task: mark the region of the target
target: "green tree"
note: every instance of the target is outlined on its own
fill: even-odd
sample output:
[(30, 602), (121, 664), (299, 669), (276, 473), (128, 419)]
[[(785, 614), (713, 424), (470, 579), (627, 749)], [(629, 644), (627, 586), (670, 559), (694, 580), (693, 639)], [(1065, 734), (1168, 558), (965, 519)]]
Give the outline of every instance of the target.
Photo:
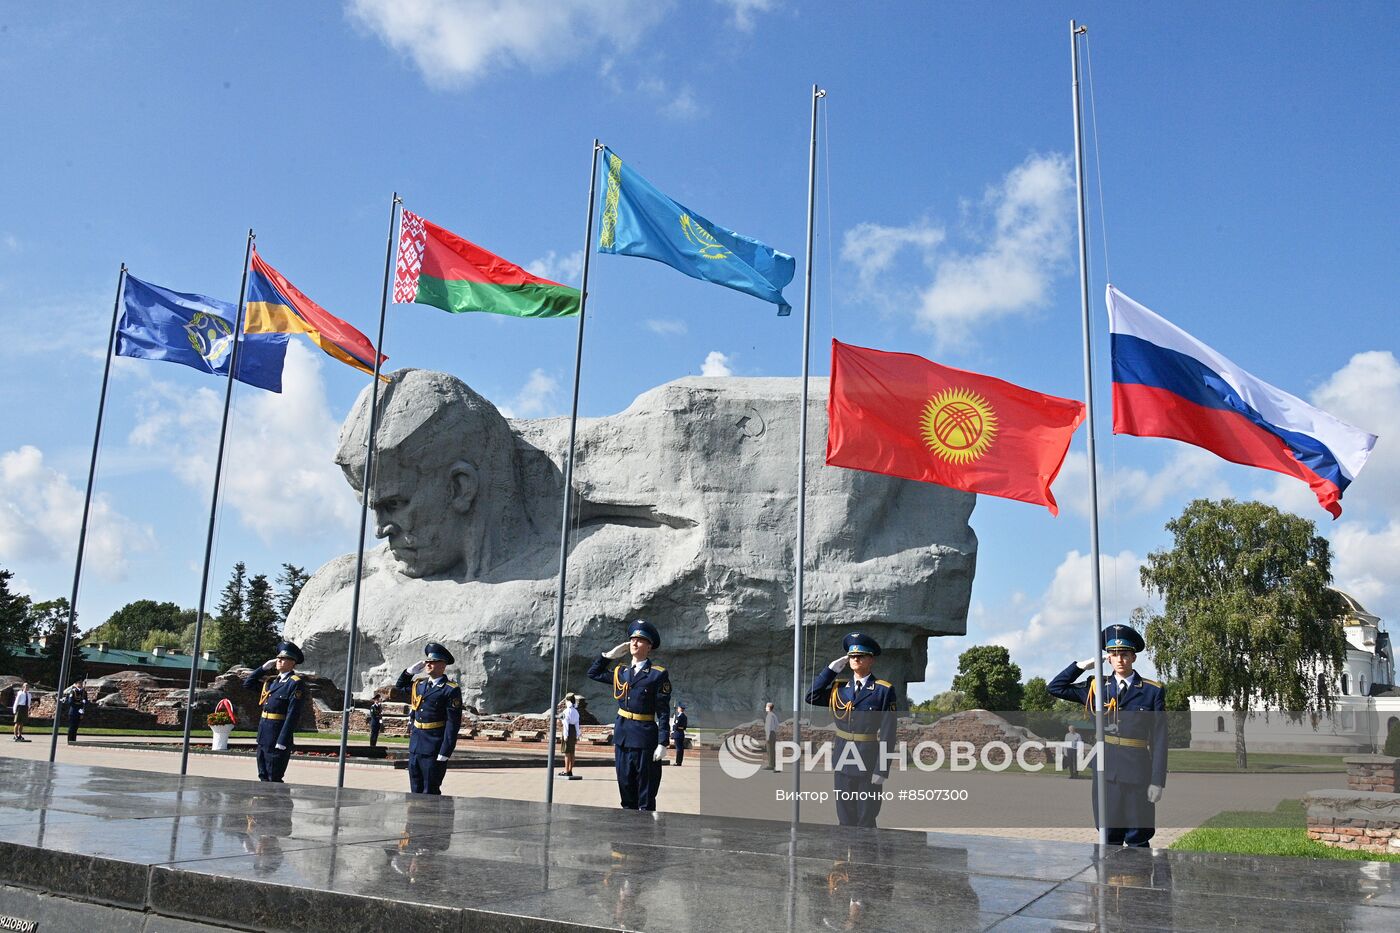
[[(217, 647), (219, 643), (219, 624), (217, 618), (207, 617), (204, 623), (200, 650), (212, 652), (217, 656)], [(179, 643), (180, 647), (186, 652), (193, 653), (195, 645), (196, 621), (190, 621), (182, 630)], [(197, 616), (197, 612), (191, 611), (190, 616)]]
[(984, 645), (971, 647), (960, 655), (958, 672), (953, 681), (953, 689), (964, 693), (975, 707), (991, 710), (1020, 710), (1023, 690), (1020, 682), (1021, 672), (1019, 666), (1011, 662), (1008, 651), (1004, 646)]
[(278, 642), (281, 620), (275, 601), (275, 595), (266, 576), (261, 574), (252, 577), (249, 583), (245, 618), (250, 655), (246, 663), (261, 663), (275, 654)]
[(86, 634), (85, 639), (89, 643), (106, 642), (116, 649), (139, 650), (151, 632), (156, 630), (181, 632), (195, 618), (196, 611), (182, 608), (175, 603), (141, 599), (127, 604), (115, 611), (105, 622)]
[(1080, 705), (1055, 698), (1049, 693), (1046, 680), (1041, 677), (1035, 677), (1025, 682), (1020, 709), (1026, 712), (1025, 725), (1033, 732), (1045, 738), (1056, 739), (1070, 721), (1083, 717), (1083, 710)]
[(1056, 699), (1049, 693), (1046, 680), (1042, 677), (1033, 677), (1024, 684), (1020, 709), (1029, 712), (1047, 712), (1055, 709)]
[(974, 704), (969, 701), (965, 694), (955, 690), (949, 690), (938, 694), (931, 698), (914, 705), (911, 710), (917, 713), (931, 714), (936, 717), (973, 708)]
[[(244, 658), (250, 647), (246, 629), (246, 596), (248, 585), (246, 565), (240, 561), (235, 564), (231, 575), (222, 592), (217, 613), (217, 638), (209, 643), (223, 664), (230, 666), (255, 663)], [(265, 657), (255, 662), (261, 664)]]
[(149, 653), (153, 651), (155, 647), (160, 646), (173, 648), (181, 646), (182, 635), (181, 631), (154, 629), (147, 633), (138, 650)]
[(276, 602), (280, 626), (285, 626), (286, 621), (305, 583), (309, 580), (309, 576), (303, 567), (299, 567), (289, 563), (283, 563), (281, 572), (277, 579), (277, 591)]
[(1190, 705), (1190, 689), (1184, 682), (1172, 680), (1165, 684), (1165, 705), (1168, 712), (1168, 748), (1189, 748), (1192, 736)]
[[(37, 667), (39, 672), (38, 678), (41, 682), (58, 684), (60, 688), (68, 684), (59, 684), (61, 675), (64, 638), (68, 630), (69, 602), (67, 598), (61, 597), (57, 599), (34, 604), (30, 608), (30, 626), (32, 631), (47, 638)], [(83, 678), (86, 672), (79, 646), (80, 639), (77, 633), (77, 618), (75, 614), (67, 683)]]
[(9, 586), (14, 574), (10, 571), (0, 569), (0, 672), (13, 673), (14, 649), (27, 645), (34, 634), (30, 622), (30, 611), (31, 601), (29, 597), (11, 592)]
[(1331, 683), (1345, 662), (1346, 642), (1342, 626), (1344, 607), (1339, 595), (1331, 588), (1329, 541), (1316, 534), (1313, 522), (1258, 502), (1197, 499), (1165, 526), (1174, 538), (1171, 549), (1151, 552), (1140, 572), (1145, 589), (1164, 598), (1163, 612), (1150, 616), (1144, 638), (1158, 670), (1185, 685), (1188, 695), (1212, 699), (1234, 711), (1236, 762), (1240, 770), (1248, 767), (1244, 728), (1249, 711), (1260, 704), (1297, 714), (1331, 709), (1331, 696), (1317, 691), (1318, 678)]
[(1389, 727), (1386, 739), (1383, 748), (1383, 754), (1392, 757), (1400, 757), (1400, 722), (1395, 722)]

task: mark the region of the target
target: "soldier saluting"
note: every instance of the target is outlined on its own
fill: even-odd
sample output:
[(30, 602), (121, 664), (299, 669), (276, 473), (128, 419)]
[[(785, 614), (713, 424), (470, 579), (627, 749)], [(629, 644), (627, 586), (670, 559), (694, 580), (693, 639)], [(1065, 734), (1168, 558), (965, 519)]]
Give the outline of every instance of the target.
[(296, 666), (304, 661), (304, 654), (293, 642), (285, 641), (278, 644), (276, 656), (250, 672), (243, 682), (244, 689), (253, 690), (261, 684), (259, 703), (261, 713), (257, 733), (257, 768), (260, 781), (282, 783), (294, 745), (294, 733), (302, 705), (306, 700), (307, 688), (301, 677), (293, 672)]
[[(650, 652), (660, 647), (661, 639), (658, 630), (649, 622), (638, 620), (630, 624), (628, 640), (599, 656), (590, 667), (587, 677), (598, 682), (611, 684), (618, 709), (614, 730), (615, 763), (622, 808), (655, 811), (661, 772), (659, 760), (669, 742), (671, 681), (665, 667), (651, 663)], [(608, 669), (610, 663), (630, 654), (630, 661)]]
[[(1108, 844), (1147, 847), (1155, 831), (1155, 805), (1162, 796), (1167, 770), (1167, 722), (1165, 714), (1165, 691), (1162, 683), (1144, 678), (1132, 669), (1137, 655), (1146, 645), (1141, 635), (1129, 625), (1115, 624), (1103, 629), (1102, 640), (1112, 671), (1104, 681), (1105, 746), (1101, 766), (1105, 770), (1107, 806), (1101, 813), (1096, 780), (1093, 800), (1096, 825), (1106, 825)], [(1057, 698), (1083, 703), (1090, 714), (1096, 709), (1093, 680), (1075, 683), (1082, 673), (1096, 666), (1096, 658), (1071, 664), (1046, 685), (1049, 692)]]
[[(890, 682), (873, 678), (874, 659), (882, 652), (878, 642), (868, 636), (853, 632), (843, 639), (845, 654), (821, 670), (805, 699), (810, 705), (828, 707), (832, 713), (837, 740), (834, 747), (836, 804), (839, 823), (844, 826), (875, 827), (882, 803), (880, 787), (888, 776), (889, 765), (883, 753), (893, 749), (896, 741), (896, 690)], [(837, 679), (848, 666), (850, 670), (850, 679)]]
[[(411, 793), (440, 795), (447, 763), (454, 750), (460, 729), (463, 705), (459, 683), (446, 678), (445, 669), (456, 660), (446, 647), (438, 643), (429, 643), (424, 648), (425, 658), (403, 671), (395, 685), (395, 691), (408, 691), (410, 702), (410, 741), (408, 767)], [(428, 676), (414, 680), (416, 676), (425, 672)]]

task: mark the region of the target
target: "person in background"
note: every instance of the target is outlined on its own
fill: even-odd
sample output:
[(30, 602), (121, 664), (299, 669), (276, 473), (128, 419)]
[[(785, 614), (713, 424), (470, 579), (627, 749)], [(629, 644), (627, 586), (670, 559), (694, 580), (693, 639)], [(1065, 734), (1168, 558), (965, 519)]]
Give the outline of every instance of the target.
[(582, 778), (573, 774), (577, 741), (580, 734), (581, 720), (576, 697), (572, 692), (565, 696), (565, 708), (561, 716), (564, 728), (564, 770), (558, 774), (570, 780), (578, 780)]
[(368, 713), (369, 723), (369, 744), (371, 748), (375, 747), (381, 730), (383, 707), (380, 697), (376, 695), (372, 700)]
[(677, 704), (677, 712), (672, 724), (672, 739), (676, 749), (675, 765), (682, 766), (686, 745), (686, 730), (688, 726), (688, 717), (686, 713), (686, 707), (682, 704)]
[(13, 718), (13, 728), (14, 742), (25, 742), (30, 741), (22, 735), (27, 721), (32, 698), (29, 688), (29, 684), (25, 682), (15, 691), (12, 710)]
[(1082, 739), (1075, 726), (1070, 725), (1064, 739), (1064, 753), (1068, 760), (1069, 779), (1074, 779), (1078, 778), (1078, 765), (1080, 750), (1082, 746)]
[(88, 698), (85, 688), (84, 681), (80, 679), (74, 682), (67, 692), (65, 698), (68, 705), (68, 721), (67, 744), (73, 744), (77, 742), (79, 727), (88, 704)]
[(766, 702), (765, 707), (764, 730), (766, 749), (766, 761), (765, 770), (776, 771), (776, 752), (777, 736), (779, 728), (779, 721), (772, 702)]

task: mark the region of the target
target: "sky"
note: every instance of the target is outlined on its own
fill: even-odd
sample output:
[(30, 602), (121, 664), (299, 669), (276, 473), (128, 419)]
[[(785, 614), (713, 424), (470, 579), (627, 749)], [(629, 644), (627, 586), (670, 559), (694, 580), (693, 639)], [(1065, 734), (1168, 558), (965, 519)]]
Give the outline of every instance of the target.
[[(117, 269), (168, 287), (236, 300), (249, 227), (262, 255), (321, 305), (374, 335), (393, 192), (412, 210), (552, 279), (579, 282), (592, 140), (599, 138), (667, 194), (718, 222), (799, 257), (787, 319), (759, 300), (684, 277), (659, 264), (603, 255), (591, 264), (581, 414), (615, 414), (646, 389), (683, 376), (796, 376), (799, 370), (811, 84), (824, 86), (813, 277), (812, 375), (827, 375), (830, 338), (914, 354), (1083, 400), (1068, 20), (1088, 25), (1084, 107), (1105, 622), (1150, 602), (1137, 580), (1144, 556), (1171, 543), (1163, 525), (1196, 496), (1257, 498), (1309, 517), (1332, 542), (1336, 582), (1387, 621), (1400, 614), (1400, 307), (1395, 270), (1400, 267), (1400, 9), (1392, 4), (800, 3), (795, 0), (351, 0), (338, 4), (9, 4), (0, 15), (0, 184), (0, 563), (35, 600), (69, 596)], [(1262, 378), (1382, 438), (1333, 522), (1299, 481), (1226, 463), (1185, 444), (1111, 435), (1104, 282), (1118, 287)], [(123, 358), (114, 361), (79, 610), (84, 629), (138, 597), (196, 606), (224, 384), (185, 367)], [(272, 577), (284, 561), (313, 568), (354, 548), (360, 506), (331, 461), (338, 429), (366, 378), (298, 339), (288, 351), (283, 394), (237, 390), (209, 602), (237, 559)], [(1055, 490), (1062, 513), (981, 496), (971, 520), (980, 542), (967, 636), (934, 640), (918, 699), (947, 688), (963, 649), (1003, 643), (1027, 676), (1048, 676), (1091, 650), (1086, 429), (1080, 429)], [(573, 321), (527, 321), (391, 304), (384, 347), (390, 364), (451, 371), (517, 418), (568, 414), (575, 332)]]

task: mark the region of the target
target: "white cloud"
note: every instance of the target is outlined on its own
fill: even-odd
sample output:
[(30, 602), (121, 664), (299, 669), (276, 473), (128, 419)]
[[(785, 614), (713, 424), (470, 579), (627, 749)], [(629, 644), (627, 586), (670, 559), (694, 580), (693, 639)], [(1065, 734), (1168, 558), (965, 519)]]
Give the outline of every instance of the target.
[(702, 364), (701, 375), (707, 377), (728, 377), (733, 375), (730, 365), (731, 359), (725, 354), (718, 351), (711, 351)]
[(11, 233), (6, 233), (0, 236), (0, 241), (8, 251), (15, 252), (19, 251), (21, 245), (18, 237)]
[[(46, 465), (41, 449), (27, 445), (0, 455), (0, 558), (7, 562), (74, 560), (81, 523), (84, 495), (65, 475)], [(151, 527), (132, 521), (116, 511), (105, 496), (98, 494), (93, 498), (84, 559), (85, 569), (111, 581), (125, 579), (128, 553), (149, 550), (156, 542)]]
[[(340, 424), (330, 410), (321, 373), (322, 359), (304, 341), (294, 340), (288, 345), (281, 395), (239, 385), (236, 390), (224, 470), (223, 508), (232, 510), (269, 545), (289, 535), (308, 539), (335, 530), (354, 531), (360, 506), (333, 460)], [(207, 494), (212, 483), (223, 395), (207, 386), (191, 393), (166, 382), (153, 381), (139, 393), (143, 411), (128, 440), (161, 455), (180, 481)]]
[(682, 336), (688, 333), (688, 326), (684, 321), (676, 319), (648, 319), (643, 322), (645, 327), (653, 333), (664, 336)]
[(730, 22), (736, 28), (745, 32), (753, 31), (756, 14), (770, 12), (778, 7), (778, 0), (716, 0), (723, 6), (729, 7), (732, 13)]
[(509, 418), (525, 418), (554, 416), (559, 414), (557, 399), (560, 386), (557, 380), (540, 369), (535, 369), (531, 373), (524, 387), (507, 403), (498, 407), (502, 414)]
[[(1073, 660), (1090, 656), (1092, 652), (1092, 614), (1091, 557), (1072, 549), (1055, 571), (1049, 587), (1034, 605), (1023, 605), (1020, 611), (1033, 610), (1023, 625), (1012, 628), (994, 629), (977, 635), (975, 643), (999, 644), (1008, 648), (1014, 661), (1021, 666), (1024, 677), (1052, 676)], [(1130, 551), (1124, 550), (1116, 555), (1100, 554), (1100, 567), (1104, 625), (1127, 620), (1133, 609), (1152, 602), (1140, 584), (1139, 570), (1143, 560)], [(998, 618), (1019, 614), (1014, 611), (997, 613)]]
[[(1155, 510), (1168, 503), (1177, 511), (1191, 500), (1198, 498), (1219, 498), (1231, 495), (1230, 486), (1219, 474), (1224, 462), (1210, 452), (1184, 444), (1172, 444), (1169, 459), (1155, 473), (1136, 467), (1118, 466), (1101, 451), (1097, 477), (1101, 518), (1106, 519), (1115, 513), (1125, 516), (1136, 515)], [(1089, 513), (1087, 454), (1078, 450), (1068, 454), (1053, 488), (1057, 501), (1068, 511), (1086, 518)]]
[(917, 318), (943, 344), (965, 343), (978, 323), (1041, 306), (1047, 299), (1051, 279), (1070, 253), (1073, 181), (1069, 160), (1060, 153), (1045, 156), (1033, 155), (1007, 175), (1002, 185), (987, 191), (982, 205), (994, 220), (994, 235), (983, 251), (945, 258), (937, 264), (934, 281), (923, 292)]
[(931, 258), (935, 249), (945, 241), (946, 233), (942, 228), (933, 226), (924, 220), (904, 227), (893, 227), (867, 222), (858, 224), (844, 234), (841, 257), (856, 265), (862, 284), (871, 285), (877, 276), (889, 269), (900, 250), (907, 246), (915, 247), (922, 253), (926, 261)]
[(544, 257), (537, 258), (524, 267), (533, 274), (562, 284), (577, 285), (581, 280), (584, 255), (581, 249), (561, 256), (551, 249)]
[(651, 76), (638, 80), (637, 89), (639, 94), (654, 101), (660, 114), (669, 119), (680, 121), (693, 119), (703, 114), (704, 109), (689, 83), (674, 86), (662, 78)]
[(542, 72), (556, 68), (570, 60), (596, 54), (598, 49), (627, 50), (662, 18), (669, 4), (648, 0), (347, 0), (347, 14), (396, 51), (409, 56), (430, 86), (446, 88), (462, 88), (492, 71), (522, 66)]

